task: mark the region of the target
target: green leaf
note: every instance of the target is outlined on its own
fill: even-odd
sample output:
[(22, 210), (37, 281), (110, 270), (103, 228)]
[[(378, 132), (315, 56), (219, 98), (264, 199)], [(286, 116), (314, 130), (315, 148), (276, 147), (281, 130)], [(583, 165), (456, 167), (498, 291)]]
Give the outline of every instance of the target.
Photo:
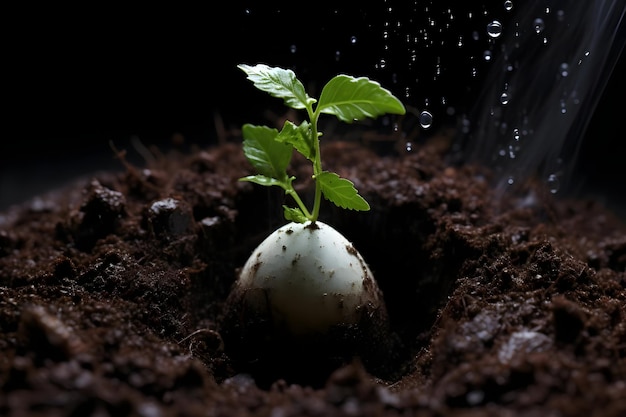
[(272, 178), (262, 175), (252, 175), (240, 178), (239, 177), (239, 181), (243, 181), (250, 182), (265, 186), (280, 186), (281, 188), (285, 188), (284, 183), (274, 178)]
[(283, 205), (284, 212), (284, 216), (286, 220), (295, 222), (300, 223), (305, 223), (308, 219), (304, 214), (299, 208), (292, 208), (285, 205)]
[(387, 113), (404, 115), (406, 111), (402, 102), (389, 91), (381, 87), (379, 83), (364, 77), (357, 78), (346, 75), (338, 75), (329, 81), (322, 90), (317, 109), (322, 113), (334, 115), (341, 120), (348, 123), (366, 118), (374, 118)]
[(316, 178), (319, 183), (322, 192), (325, 197), (336, 205), (342, 208), (362, 211), (366, 211), (370, 209), (370, 207), (366, 200), (361, 197), (358, 193), (352, 182), (346, 179), (340, 177), (336, 174), (331, 172), (326, 171), (319, 174)]
[(257, 126), (249, 124), (245, 124), (242, 129), (242, 133), (244, 138), (243, 147), (244, 154), (253, 167), (263, 176), (270, 177), (281, 181), (285, 181), (287, 175), (286, 170), (290, 162), (293, 152), (293, 146), (288, 143), (282, 143), (275, 140), (278, 135), (278, 130), (264, 126)]
[(268, 93), (274, 97), (283, 99), (286, 105), (295, 109), (303, 109), (317, 100), (308, 96), (303, 85), (297, 78), (293, 71), (284, 69), (277, 67), (270, 67), (264, 64), (259, 64), (252, 66), (241, 64), (237, 66), (247, 74), (247, 78), (253, 82), (256, 88), (260, 90)]
[(311, 139), (311, 133), (310, 124), (306, 121), (302, 122), (299, 126), (289, 121), (286, 121), (282, 129), (276, 138), (277, 141), (292, 144), (298, 152), (308, 159), (312, 161), (314, 160), (315, 153), (314, 146)]

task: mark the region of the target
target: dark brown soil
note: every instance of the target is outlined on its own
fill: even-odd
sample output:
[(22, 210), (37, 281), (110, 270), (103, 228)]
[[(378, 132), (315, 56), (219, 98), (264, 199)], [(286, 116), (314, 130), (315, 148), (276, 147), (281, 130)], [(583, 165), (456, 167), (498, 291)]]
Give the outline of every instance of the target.
[[(593, 201), (551, 199), (539, 187), (518, 198), (497, 198), (489, 186), (491, 175), (487, 169), (446, 164), (447, 140), (438, 137), (406, 153), (390, 152), (383, 157), (354, 141), (327, 142), (324, 148), (325, 166), (352, 180), (373, 208), (364, 214), (324, 207), (322, 219), (344, 234), (368, 261), (388, 306), (394, 348), (381, 354), (376, 368), (356, 357), (331, 366), (310, 352), (306, 358), (292, 353), (303, 369), (282, 366), (281, 357), (256, 357), (251, 343), (247, 361), (236, 360), (222, 337), (224, 302), (241, 266), (257, 244), (281, 224), (282, 192), (235, 180), (250, 173), (239, 143), (226, 143), (201, 151), (168, 154), (146, 167), (128, 167), (124, 174), (105, 174), (0, 213), (0, 414), (11, 416), (356, 416), (484, 416), (624, 416), (626, 408), (626, 226)], [(299, 179), (308, 177), (308, 167), (296, 160), (292, 169)]]

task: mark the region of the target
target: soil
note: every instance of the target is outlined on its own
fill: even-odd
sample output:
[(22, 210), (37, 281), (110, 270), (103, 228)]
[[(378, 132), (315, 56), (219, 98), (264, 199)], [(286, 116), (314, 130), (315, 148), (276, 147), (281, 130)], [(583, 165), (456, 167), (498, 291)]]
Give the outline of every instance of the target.
[[(255, 246), (281, 224), (282, 192), (236, 180), (251, 173), (237, 139), (204, 149), (158, 155), (144, 167), (127, 165), (124, 172), (103, 173), (0, 213), (0, 414), (10, 416), (409, 416), (626, 416), (626, 224), (594, 201), (553, 197), (538, 185), (529, 184), (523, 195), (499, 197), (490, 186), (493, 173), (484, 167), (449, 162), (450, 141), (439, 135), (409, 150), (376, 149), (389, 144), (344, 138), (323, 142), (325, 167), (351, 179), (373, 208), (368, 212), (344, 211), (325, 204), (320, 219), (342, 232), (367, 260), (386, 302), (394, 348), (378, 353), (377, 367), (355, 354), (333, 363), (309, 350), (288, 352), (288, 357), (255, 355), (256, 344), (248, 343), (246, 360), (238, 360), (226, 338), (225, 303), (238, 272)], [(300, 180), (310, 175), (308, 165), (296, 158), (291, 169)], [(299, 186), (310, 196), (310, 181), (299, 181)]]

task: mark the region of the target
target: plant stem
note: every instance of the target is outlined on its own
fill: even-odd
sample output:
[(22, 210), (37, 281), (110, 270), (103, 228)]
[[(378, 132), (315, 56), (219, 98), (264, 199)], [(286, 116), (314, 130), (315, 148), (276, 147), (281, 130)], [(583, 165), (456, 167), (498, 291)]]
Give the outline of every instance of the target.
[(317, 176), (322, 173), (321, 160), (319, 136), (317, 126), (319, 115), (319, 110), (314, 112), (309, 112), (311, 128), (311, 134), (314, 147), (313, 177), (315, 181), (315, 191), (313, 211), (311, 217), (307, 216), (313, 223), (318, 219), (321, 203), (321, 189)]
[(290, 195), (294, 200), (305, 216), (309, 219), (313, 221), (312, 218), (313, 217), (293, 187), (290, 184), (290, 188), (286, 189), (286, 193)]

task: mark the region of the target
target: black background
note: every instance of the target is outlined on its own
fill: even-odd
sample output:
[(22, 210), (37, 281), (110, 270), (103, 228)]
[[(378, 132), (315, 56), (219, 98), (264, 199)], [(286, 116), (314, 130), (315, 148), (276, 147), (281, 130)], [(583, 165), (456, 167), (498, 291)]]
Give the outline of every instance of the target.
[[(214, 118), (218, 114), (227, 126), (237, 127), (245, 122), (263, 122), (263, 109), (276, 107), (279, 112), (283, 105), (255, 90), (236, 67), (237, 63), (265, 63), (294, 69), (308, 88), (314, 90), (338, 72), (374, 77), (402, 99), (406, 88), (413, 89), (408, 103), (420, 108), (425, 98), (435, 98), (444, 90), (447, 100), (460, 114), (468, 105), (471, 97), (483, 82), (480, 63), (468, 62), (484, 50), (484, 45), (467, 43), (463, 54), (442, 52), (434, 48), (419, 51), (420, 68), (411, 67), (402, 44), (407, 29), (398, 30), (386, 25), (405, 12), (406, 2), (342, 2), (331, 7), (320, 3), (273, 2), (271, 6), (258, 6), (258, 2), (231, 1), (226, 4), (213, 3), (187, 9), (178, 5), (135, 7), (78, 7), (40, 6), (7, 12), (8, 30), (2, 61), (5, 70), (3, 94), (4, 110), (0, 157), (0, 209), (61, 184), (74, 176), (102, 168), (121, 168), (114, 157), (108, 142), (127, 150), (134, 135), (144, 143), (168, 147), (175, 132), (184, 136), (187, 144), (209, 145), (216, 140)], [(621, 57), (600, 100), (583, 141), (577, 170), (588, 188), (617, 201), (624, 198), (625, 180), (623, 161), (626, 139), (623, 122), (626, 67)], [(452, 29), (440, 35), (441, 48), (451, 48), (460, 33), (467, 40), (476, 26), (482, 29), (489, 20), (497, 17), (504, 23), (514, 15), (503, 12), (502, 1), (487, 1), (469, 6), (467, 1), (454, 6), (460, 17), (474, 11), (474, 20), (455, 19)], [(427, 77), (439, 56), (448, 73), (435, 82), (420, 82), (418, 90), (413, 88), (414, 79)], [(442, 16), (449, 7), (445, 2), (431, 2), (431, 15)], [(478, 77), (469, 77), (468, 65), (478, 65)], [(439, 116), (431, 132), (449, 121)], [(380, 59), (385, 59), (386, 67), (380, 67)], [(415, 21), (416, 29), (426, 23)], [(621, 27), (618, 38), (625, 38)]]

